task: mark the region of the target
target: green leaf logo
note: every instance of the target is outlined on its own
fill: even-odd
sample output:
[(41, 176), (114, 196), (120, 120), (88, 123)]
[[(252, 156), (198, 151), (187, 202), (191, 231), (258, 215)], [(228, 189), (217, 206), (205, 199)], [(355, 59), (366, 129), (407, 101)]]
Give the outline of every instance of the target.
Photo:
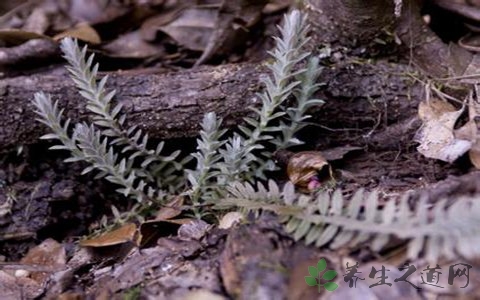
[(334, 291), (338, 288), (338, 284), (334, 282), (326, 282), (324, 286), (326, 290), (330, 292)]
[(318, 277), (319, 270), (313, 266), (309, 266), (308, 269), (309, 274), (313, 277)]
[(322, 277), (324, 279), (328, 281), (329, 281), (335, 278), (337, 274), (337, 272), (333, 270), (330, 270), (326, 271)]
[[(327, 266), (326, 260), (323, 258), (318, 261), (317, 266), (308, 266), (308, 272), (310, 276), (305, 276), (305, 281), (308, 286), (317, 286), (320, 293), (322, 287), (324, 287), (326, 291), (333, 292), (339, 287), (337, 283), (331, 281), (337, 276), (337, 272), (334, 270), (328, 270), (323, 273), (324, 270), (326, 270)], [(321, 279), (328, 282), (324, 283), (326, 284), (321, 284), (320, 280), (320, 276), (323, 272)]]
[(317, 285), (317, 281), (316, 278), (309, 276), (305, 276), (305, 280), (307, 284), (307, 285), (311, 286), (315, 286)]
[(318, 272), (321, 272), (326, 269), (327, 265), (326, 260), (323, 258), (319, 260), (317, 264)]

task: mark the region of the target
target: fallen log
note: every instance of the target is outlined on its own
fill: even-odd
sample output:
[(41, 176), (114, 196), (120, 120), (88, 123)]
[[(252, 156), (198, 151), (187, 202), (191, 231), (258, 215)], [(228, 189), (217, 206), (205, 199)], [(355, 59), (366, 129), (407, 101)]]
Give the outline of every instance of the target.
[[(206, 112), (214, 111), (225, 120), (227, 126), (237, 123), (248, 111), (248, 107), (257, 101), (256, 93), (262, 89), (258, 79), (265, 70), (262, 66), (250, 64), (236, 64), (177, 71), (160, 74), (133, 74), (129, 72), (118, 72), (111, 74), (106, 88), (117, 90), (116, 100), (124, 105), (124, 111), (127, 115), (127, 124), (134, 124), (146, 130), (150, 136), (164, 139), (196, 136), (203, 116)], [(35, 121), (36, 116), (31, 101), (35, 92), (42, 91), (51, 94), (53, 100), (59, 100), (59, 106), (65, 109), (65, 114), (75, 122), (87, 120), (88, 114), (85, 108), (85, 101), (79, 94), (65, 71), (55, 70), (47, 73), (28, 76), (21, 76), (0, 80), (0, 146), (0, 150), (15, 149), (14, 147), (33, 143), (43, 134), (47, 133), (47, 128), (42, 124)]]
[[(127, 117), (127, 125), (136, 125), (142, 128), (153, 138), (166, 139), (197, 136), (199, 129), (199, 125), (205, 113), (211, 111), (224, 118), (224, 125), (230, 127), (242, 122), (242, 117), (252, 111), (248, 107), (260, 103), (256, 93), (263, 89), (259, 80), (260, 76), (267, 74), (268, 70), (263, 66), (251, 64), (236, 64), (238, 65), (206, 66), (196, 69), (157, 74), (122, 72), (111, 73), (106, 88), (118, 90), (116, 100), (122, 103)], [(313, 113), (313, 122), (329, 128), (355, 128), (359, 132), (347, 135), (339, 135), (337, 130), (314, 130), (315, 134), (320, 134), (322, 142), (315, 146), (321, 149), (348, 144), (362, 147), (368, 145), (375, 147), (381, 146), (396, 147), (374, 137), (383, 132), (389, 126), (406, 122), (414, 115), (423, 89), (419, 81), (413, 84), (403, 72), (407, 72), (408, 66), (378, 61), (373, 64), (360, 65), (353, 63), (338, 64), (335, 68), (325, 68), (318, 81), (325, 83), (317, 97), (326, 100), (325, 105)], [(39, 137), (49, 131), (45, 126), (37, 121), (31, 101), (35, 92), (42, 91), (51, 94), (53, 100), (59, 100), (60, 106), (65, 109), (65, 116), (71, 118), (73, 122), (88, 121), (89, 114), (85, 108), (85, 101), (79, 94), (65, 71), (61, 68), (50, 71), (44, 75), (21, 76), (0, 80), (0, 152), (14, 150), (16, 146), (28, 145), (37, 142)], [(414, 132), (416, 128), (409, 128), (407, 132)], [(366, 134), (369, 138), (360, 138)]]

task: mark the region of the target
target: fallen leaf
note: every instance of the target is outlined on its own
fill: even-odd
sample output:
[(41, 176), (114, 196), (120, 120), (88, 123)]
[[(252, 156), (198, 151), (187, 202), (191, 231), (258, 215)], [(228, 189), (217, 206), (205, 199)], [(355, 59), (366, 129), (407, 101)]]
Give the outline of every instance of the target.
[(287, 9), (288, 7), (292, 5), (291, 0), (270, 0), (268, 2), (263, 9), (262, 13), (265, 14), (271, 14), (278, 13), (279, 11)]
[(188, 218), (179, 219), (159, 220), (156, 219), (143, 222), (140, 226), (138, 238), (137, 240), (138, 242), (137, 244), (142, 248), (156, 243), (159, 238), (174, 235), (176, 235), (181, 225), (186, 224), (192, 221), (193, 219)]
[(217, 9), (209, 7), (204, 8), (200, 7), (196, 8), (188, 8), (181, 11), (176, 19), (164, 26), (159, 27), (160, 30), (168, 35), (179, 44), (188, 49), (196, 51), (203, 51), (207, 45), (210, 37), (214, 29)]
[(354, 151), (358, 151), (363, 149), (362, 147), (350, 146), (346, 145), (348, 146), (342, 146), (334, 148), (323, 150), (321, 151), (324, 158), (328, 161), (340, 160), (344, 158), (344, 156)]
[(229, 212), (223, 216), (219, 223), (218, 228), (223, 229), (228, 229), (232, 227), (234, 225), (241, 222), (244, 218), (243, 214), (242, 214), (239, 212)]
[(454, 127), (460, 115), (463, 113), (464, 107), (457, 111), (455, 107), (447, 102), (436, 99), (431, 99), (428, 101), (420, 103), (418, 113), (420, 118), (423, 122), (422, 126), (416, 134), (414, 139), (421, 144), (416, 148), (420, 153), (427, 157), (437, 159), (451, 163), (467, 152), (472, 146), (472, 141), (456, 138), (454, 134)]
[(154, 221), (161, 221), (173, 219), (175, 217), (176, 217), (182, 213), (182, 209), (181, 209), (183, 205), (185, 200), (183, 196), (176, 196), (173, 200), (161, 208), (157, 213)]
[[(26, 265), (41, 266), (50, 267), (52, 270), (65, 267), (66, 265), (66, 252), (64, 246), (56, 241), (52, 239), (47, 239), (37, 246), (29, 250), (25, 257), (22, 258), (20, 262)], [(32, 271), (28, 277), (34, 280), (41, 285), (44, 285), (48, 278), (50, 277), (51, 273), (38, 271)]]
[(323, 182), (331, 179), (331, 168), (327, 161), (319, 151), (302, 151), (295, 154), (288, 159), (287, 172), (290, 181), (301, 189), (305, 189), (307, 191), (311, 191), (316, 188)]
[(128, 4), (123, 1), (107, 1), (85, 0), (73, 0), (75, 1), (70, 1), (70, 5), (68, 13), (69, 17), (75, 20), (82, 22), (87, 22), (90, 24), (105, 23), (113, 20), (128, 13), (129, 9)]
[(471, 162), (475, 167), (475, 168), (480, 169), (480, 138), (479, 125), (480, 108), (478, 87), (475, 85), (476, 93), (476, 99), (474, 98), (472, 93), (470, 93), (469, 98), (469, 121), (455, 132), (455, 137), (464, 139), (468, 140), (472, 143), (472, 147), (469, 151), (469, 158)]
[(157, 34), (157, 32), (161, 26), (164, 26), (174, 21), (181, 14), (183, 10), (191, 6), (193, 4), (186, 2), (177, 3), (168, 5), (162, 8), (161, 12), (149, 18), (143, 22), (140, 28), (142, 38), (148, 41), (155, 41)]
[(27, 41), (35, 39), (50, 39), (49, 37), (38, 33), (33, 32), (14, 29), (8, 29), (4, 30), (0, 30), (0, 45), (4, 47), (8, 47), (15, 46), (25, 43)]
[(26, 31), (34, 32), (40, 34), (44, 34), (50, 25), (50, 23), (48, 19), (48, 15), (46, 10), (41, 7), (38, 7), (33, 9), (33, 10), (25, 21), (25, 25), (21, 28)]
[(72, 28), (67, 30), (54, 36), (53, 39), (58, 41), (66, 37), (71, 37), (92, 44), (96, 45), (101, 43), (101, 39), (99, 35), (96, 30), (86, 23), (81, 23)]
[(93, 238), (80, 241), (80, 246), (87, 247), (105, 247), (109, 246), (118, 245), (130, 242), (136, 243), (135, 239), (137, 232), (137, 226), (132, 223), (128, 223), (113, 231), (107, 232), (99, 236)]
[(209, 37), (208, 42), (201, 56), (194, 65), (200, 65), (207, 61), (214, 55), (220, 53), (227, 53), (232, 49), (244, 43), (248, 36), (248, 29), (257, 23), (261, 18), (262, 11), (268, 1), (264, 0), (251, 0), (229, 1), (227, 0), (222, 3), (216, 15), (214, 28)]
[(140, 30), (127, 33), (120, 36), (118, 38), (102, 47), (104, 50), (108, 51), (108, 55), (112, 57), (125, 58), (148, 58), (153, 56), (157, 57), (165, 54), (165, 50), (162, 45), (158, 45), (145, 41), (141, 35)]

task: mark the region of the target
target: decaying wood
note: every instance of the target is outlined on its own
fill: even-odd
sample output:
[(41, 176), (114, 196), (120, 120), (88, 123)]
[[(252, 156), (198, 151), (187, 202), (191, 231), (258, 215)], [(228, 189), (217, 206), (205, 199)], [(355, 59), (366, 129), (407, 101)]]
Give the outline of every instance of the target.
[[(187, 137), (197, 135), (204, 112), (214, 111), (220, 116), (224, 117), (226, 126), (236, 123), (248, 111), (248, 107), (257, 101), (256, 94), (261, 88), (259, 78), (265, 69), (258, 65), (247, 64), (214, 66), (161, 74), (144, 74), (118, 73), (111, 74), (106, 87), (117, 90), (117, 100), (123, 104), (128, 123), (137, 125), (147, 130), (151, 136), (165, 138)], [(34, 110), (31, 101), (35, 92), (42, 91), (51, 94), (53, 100), (59, 100), (59, 106), (65, 109), (65, 114), (75, 122), (86, 119), (85, 100), (80, 96), (66, 73), (61, 70), (43, 74), (10, 78), (0, 80), (0, 149), (14, 149), (14, 147), (34, 142), (47, 131), (46, 127), (35, 120)]]
[[(258, 79), (267, 71), (262, 66), (247, 64), (199, 68), (163, 74), (149, 74), (115, 73), (110, 76), (107, 87), (117, 90), (117, 100), (124, 104), (128, 123), (137, 125), (145, 129), (151, 137), (168, 139), (172, 138), (197, 136), (203, 113), (214, 111), (225, 119), (225, 126), (232, 126), (242, 121), (242, 117), (250, 112), (249, 106), (259, 103), (255, 93), (263, 89)], [(321, 140), (327, 142), (317, 145), (322, 149), (330, 147), (328, 140), (335, 144), (348, 144), (360, 146), (370, 145), (375, 147), (382, 143), (375, 136), (382, 133), (388, 124), (402, 123), (416, 113), (416, 109), (423, 90), (421, 84), (402, 74), (399, 70), (409, 70), (406, 66), (379, 61), (374, 64), (359, 65), (354, 63), (339, 64), (334, 68), (324, 70), (319, 81), (326, 83), (318, 96), (326, 101), (325, 105), (314, 113), (315, 123), (331, 129), (316, 131), (328, 138)], [(0, 150), (13, 150), (17, 146), (35, 143), (40, 136), (49, 130), (43, 125), (36, 121), (31, 102), (34, 92), (41, 91), (52, 94), (52, 98), (60, 101), (60, 107), (65, 108), (65, 114), (75, 122), (88, 119), (88, 114), (85, 108), (85, 100), (80, 96), (63, 69), (43, 75), (24, 76), (0, 80), (0, 131)], [(347, 130), (356, 129), (355, 134), (341, 135), (336, 130)], [(417, 128), (413, 127), (408, 130), (411, 134)]]
[(314, 31), (313, 37), (314, 41), (313, 45), (326, 44), (345, 46), (351, 48), (364, 47), (373, 42), (374, 39), (385, 35), (386, 32), (393, 29), (395, 21), (394, 14), (394, 2), (389, 0), (342, 0), (336, 1), (314, 0), (306, 0), (305, 10), (309, 13), (309, 20)]
[(397, 46), (391, 36), (392, 31), (401, 43), (401, 47), (408, 50), (409, 59), (429, 75), (436, 77), (442, 77), (468, 75), (475, 72), (467, 69), (472, 62), (477, 66), (479, 59), (466, 50), (453, 43), (448, 44), (443, 42), (429, 27), (422, 17), (420, 0), (403, 0), (400, 14), (396, 17), (394, 13), (394, 0), (342, 0), (338, 1), (308, 0), (306, 4), (306, 10), (310, 15), (309, 19), (314, 30), (313, 39), (313, 46), (328, 44), (334, 47), (338, 46), (347, 48), (356, 55), (364, 53), (370, 56), (374, 56), (375, 50), (378, 46), (378, 41), (383, 41), (383, 51)]

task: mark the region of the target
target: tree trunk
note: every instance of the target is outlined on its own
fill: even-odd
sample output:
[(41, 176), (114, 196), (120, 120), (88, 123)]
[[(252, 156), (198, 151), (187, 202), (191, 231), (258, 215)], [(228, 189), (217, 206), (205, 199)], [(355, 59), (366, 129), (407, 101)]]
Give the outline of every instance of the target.
[(376, 38), (386, 33), (387, 31), (392, 29), (395, 21), (393, 0), (340, 0), (336, 1), (318, 0), (306, 0), (305, 10), (309, 13), (309, 19), (314, 31), (313, 37), (315, 45), (324, 44), (330, 44), (334, 46), (338, 45), (350, 48), (355, 48), (368, 45)]

